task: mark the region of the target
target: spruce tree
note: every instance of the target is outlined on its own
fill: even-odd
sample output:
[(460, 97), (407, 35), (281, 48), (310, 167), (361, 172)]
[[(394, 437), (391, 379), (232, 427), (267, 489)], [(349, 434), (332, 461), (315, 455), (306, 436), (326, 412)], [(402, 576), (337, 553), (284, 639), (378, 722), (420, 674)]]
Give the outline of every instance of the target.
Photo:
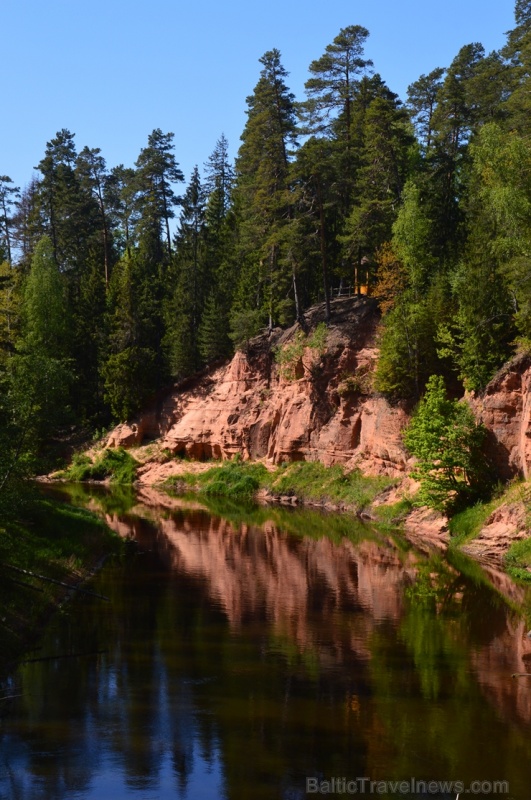
[(175, 242), (176, 251), (173, 269), (176, 275), (175, 288), (165, 310), (166, 326), (165, 344), (167, 349), (171, 374), (177, 377), (183, 377), (197, 370), (201, 362), (198, 341), (198, 333), (209, 284), (208, 266), (206, 260), (205, 233), (205, 193), (201, 183), (198, 168), (195, 167), (182, 202), (181, 216)]
[(280, 304), (284, 302), (297, 288), (283, 238), (283, 228), (289, 224), (293, 215), (289, 168), (292, 151), (296, 143), (296, 131), (294, 97), (286, 85), (287, 72), (281, 64), (279, 50), (271, 50), (259, 60), (263, 67), (253, 94), (247, 98), (248, 117), (236, 163), (235, 206), (237, 215), (238, 255), (241, 270), (238, 292), (233, 309), (239, 313), (261, 310), (271, 329), (277, 319)]
[[(359, 155), (360, 163), (356, 181), (356, 196), (351, 213), (346, 223), (346, 233), (343, 238), (348, 253), (355, 264), (358, 276), (356, 283), (369, 283), (365, 274), (374, 263), (377, 250), (390, 238), (393, 224), (398, 212), (402, 190), (408, 174), (411, 148), (414, 142), (407, 113), (396, 96), (382, 85), (377, 96), (371, 101), (364, 115), (363, 140)], [(362, 271), (362, 260), (367, 263)]]

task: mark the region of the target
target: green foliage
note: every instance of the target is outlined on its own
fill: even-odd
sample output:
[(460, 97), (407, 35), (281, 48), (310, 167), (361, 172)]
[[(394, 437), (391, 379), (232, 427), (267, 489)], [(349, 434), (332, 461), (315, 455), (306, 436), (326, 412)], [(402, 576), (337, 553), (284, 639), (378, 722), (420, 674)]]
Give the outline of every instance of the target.
[[(204, 180), (196, 167), (183, 198), (176, 195), (183, 178), (174, 151), (174, 134), (153, 129), (132, 170), (121, 165), (108, 170), (99, 148), (85, 147), (77, 154), (74, 134), (63, 128), (46, 145), (38, 176), (20, 195), (7, 176), (0, 176), (0, 257), (8, 260), (0, 269), (0, 379), (11, 424), (7, 452), (15, 452), (21, 439), (44, 443), (73, 424), (107, 424), (111, 416), (126, 420), (173, 377), (182, 378), (231, 353), (231, 342), (242, 348), (265, 326), (290, 325), (310, 306), (324, 298), (326, 322), (334, 315), (333, 292), (341, 286), (375, 281), (384, 314), (374, 388), (395, 399), (418, 400), (431, 374), (443, 374), (453, 388), (481, 389), (510, 353), (511, 342), (531, 338), (531, 147), (529, 141), (530, 30), (528, 0), (517, 0), (515, 26), (502, 52), (487, 54), (477, 42), (462, 47), (447, 69), (438, 68), (414, 82), (408, 91), (411, 122), (399, 100), (372, 68), (363, 51), (370, 32), (361, 26), (345, 26), (310, 67), (304, 104), (295, 102), (278, 49), (262, 56), (258, 82), (247, 100), (247, 118), (234, 168), (230, 163), (228, 141), (221, 135), (207, 164)], [(299, 333), (276, 354), (281, 373), (290, 380), (312, 370), (326, 346), (323, 328), (321, 345)], [(343, 395), (370, 391), (368, 375), (344, 375), (338, 391)], [(173, 241), (169, 227), (178, 206), (182, 207)]]
[(137, 412), (156, 386), (156, 357), (152, 349), (135, 346), (131, 346), (118, 353), (111, 354), (102, 369), (102, 375), (105, 382), (105, 397), (115, 418), (122, 421), (129, 419)]
[(409, 153), (413, 144), (413, 138), (407, 114), (396, 96), (382, 86), (366, 110), (363, 125), (363, 144), (360, 154), (360, 165), (357, 173), (356, 195), (351, 213), (346, 222), (346, 233), (342, 238), (351, 254), (359, 261), (363, 255), (372, 263), (379, 247), (390, 238), (393, 223), (396, 218), (401, 194), (409, 166)]
[(281, 376), (288, 380), (294, 380), (298, 377), (302, 377), (302, 375), (297, 373), (297, 368), (300, 364), (305, 350), (307, 346), (307, 338), (303, 330), (299, 328), (294, 335), (291, 341), (280, 347), (275, 350), (275, 360), (279, 367)]
[[(269, 472), (262, 463), (242, 462), (238, 457), (199, 474), (191, 473), (179, 476), (178, 482), (195, 488), (207, 496), (214, 496), (251, 498), (260, 488), (267, 489), (276, 495), (294, 496), (304, 501), (321, 505), (328, 502), (362, 509), (371, 503), (377, 494), (395, 483), (390, 478), (365, 476), (358, 471), (345, 472), (342, 466), (326, 467), (319, 462), (298, 462), (282, 466), (273, 472)], [(171, 478), (167, 485), (171, 488), (175, 483)]]
[[(265, 53), (260, 60), (262, 67), (259, 80), (252, 95), (247, 98), (247, 121), (241, 137), (242, 143), (237, 156), (234, 193), (238, 232), (237, 256), (242, 266), (234, 309), (238, 312), (253, 312), (260, 310), (269, 321), (270, 329), (278, 321), (279, 311), (295, 281), (295, 274), (288, 230), (294, 215), (294, 198), (290, 183), (290, 159), (296, 139), (296, 129), (294, 97), (286, 85), (287, 73), (281, 63), (279, 51), (275, 49)], [(245, 339), (239, 337), (234, 339), (238, 344)]]
[(373, 506), (372, 510), (379, 523), (396, 526), (398, 524), (403, 520), (412, 509), (413, 505), (412, 499), (408, 497), (405, 497), (395, 503), (391, 504), (382, 504)]
[(380, 332), (380, 353), (375, 375), (374, 384), (375, 389), (394, 398), (419, 398), (430, 375), (440, 367), (435, 341), (436, 325), (433, 306), (428, 302), (426, 297), (416, 299), (412, 291), (403, 294), (394, 307), (385, 315)]
[(49, 238), (43, 237), (37, 245), (24, 291), (24, 314), (21, 338), (18, 343), (18, 352), (10, 359), (8, 364), (11, 400), (17, 425), (24, 434), (28, 444), (33, 439), (33, 450), (38, 450), (45, 437), (51, 438), (69, 418), (69, 393), (73, 378), (68, 343), (68, 316), (63, 282), (54, 258), (52, 244)]
[[(310, 335), (306, 335), (302, 329), (298, 329), (291, 340), (282, 346), (276, 348), (274, 352), (276, 362), (279, 366), (281, 375), (287, 380), (294, 380), (303, 376), (305, 369), (311, 371), (318, 359), (325, 353), (328, 332), (325, 323), (319, 323)], [(303, 357), (307, 348), (312, 351), (309, 363), (305, 363)]]
[(501, 502), (498, 500), (487, 502), (478, 502), (471, 506), (453, 515), (449, 523), (449, 529), (452, 536), (456, 541), (460, 545), (477, 535), (492, 512)]
[(138, 463), (129, 453), (121, 448), (117, 449), (106, 449), (98, 456), (94, 462), (85, 454), (75, 454), (71, 466), (63, 473), (62, 477), (70, 481), (79, 482), (91, 480), (102, 481), (108, 479), (113, 483), (122, 484), (132, 484), (136, 477), (136, 470)]
[(441, 324), (437, 331), (438, 355), (442, 358), (452, 358), (459, 378), (467, 390), (481, 391), (510, 355), (509, 345), (514, 333), (509, 295), (503, 289), (499, 275), (492, 264), (482, 266), (471, 262), (458, 268), (452, 277), (452, 288), (457, 308), (457, 312), (451, 322)]
[(358, 509), (363, 509), (384, 489), (391, 485), (393, 481), (384, 477), (374, 477), (366, 476), (357, 470), (347, 472), (339, 465), (332, 467), (326, 467), (319, 462), (297, 462), (279, 470), (269, 477), (269, 487), (276, 494), (296, 496), (308, 501), (337, 503), (356, 507)]
[(214, 467), (206, 472), (197, 476), (201, 492), (208, 496), (216, 496), (232, 498), (251, 498), (260, 487), (267, 472), (266, 468), (260, 463), (243, 463), (240, 459), (236, 458), (218, 467)]
[(350, 395), (358, 394), (367, 395), (372, 391), (374, 374), (373, 369), (371, 364), (359, 366), (353, 374), (343, 374), (338, 385), (337, 390), (340, 397), (347, 397)]
[(240, 349), (248, 346), (250, 339), (257, 335), (263, 327), (264, 321), (263, 312), (259, 309), (236, 309), (231, 312), (230, 319), (230, 323), (231, 331), (229, 335), (236, 348)]
[(486, 466), (481, 450), (485, 431), (476, 421), (472, 412), (466, 403), (448, 399), (443, 378), (434, 374), (428, 381), (425, 393), (404, 435), (404, 441), (408, 450), (417, 458), (418, 463), (412, 475), (420, 481), (421, 487), (418, 497), (419, 502), (448, 513), (455, 511), (484, 494), (489, 488)]
[(206, 364), (208, 364), (220, 358), (226, 358), (232, 352), (232, 348), (228, 333), (228, 321), (226, 312), (223, 306), (217, 299), (212, 291), (207, 300), (198, 333), (198, 344), (201, 357)]
[(527, 538), (513, 543), (504, 558), (504, 563), (510, 575), (519, 580), (531, 582), (531, 539)]

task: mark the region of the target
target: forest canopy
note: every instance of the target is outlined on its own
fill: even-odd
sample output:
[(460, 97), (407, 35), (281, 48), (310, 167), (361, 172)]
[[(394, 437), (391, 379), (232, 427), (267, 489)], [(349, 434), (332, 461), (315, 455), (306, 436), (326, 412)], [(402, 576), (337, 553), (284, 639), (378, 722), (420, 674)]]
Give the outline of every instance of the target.
[(46, 145), (34, 179), (22, 190), (6, 175), (0, 176), (0, 363), (2, 431), (7, 442), (3, 458), (9, 464), (32, 440), (37, 447), (67, 427), (94, 426), (131, 418), (157, 390), (223, 358), (261, 329), (292, 324), (312, 305), (322, 301), (329, 321), (332, 297), (342, 292), (368, 292), (380, 301), (382, 319), (376, 389), (392, 398), (420, 399), (431, 376), (440, 375), (454, 388), (480, 391), (516, 347), (528, 347), (531, 340), (531, 145), (530, 129), (531, 8), (527, 0), (516, 0), (515, 23), (501, 51), (486, 53), (479, 42), (464, 44), (451, 63), (419, 76), (402, 101), (385, 83), (363, 51), (370, 32), (358, 24), (344, 28), (309, 66), (304, 98), (293, 96), (279, 50), (272, 49), (260, 57), (256, 86), (247, 100), (247, 117), (235, 163), (230, 160), (227, 140), (221, 134), (201, 171), (197, 166), (185, 186), (171, 132), (153, 129), (133, 166), (108, 166), (99, 147), (77, 146), (73, 132), (62, 128)]

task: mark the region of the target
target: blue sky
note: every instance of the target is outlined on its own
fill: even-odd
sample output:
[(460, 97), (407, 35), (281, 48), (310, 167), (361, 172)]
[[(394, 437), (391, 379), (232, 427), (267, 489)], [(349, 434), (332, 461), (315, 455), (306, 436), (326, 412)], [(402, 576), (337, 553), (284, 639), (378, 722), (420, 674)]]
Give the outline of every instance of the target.
[(0, 127), (0, 174), (9, 174), (18, 185), (26, 186), (43, 154), (46, 143), (62, 127), (76, 134), (77, 147), (100, 147), (109, 167), (122, 163), (131, 167), (153, 128), (175, 132), (176, 155), (187, 180), (196, 162), (201, 168), (222, 132), (228, 137), (232, 155), (236, 154), (245, 120), (245, 99), (256, 83), (261, 69), (258, 60), (267, 49), (278, 48), (289, 74), (288, 85), (301, 100), (309, 63), (318, 57), (344, 26), (359, 24), (371, 31), (365, 52), (389, 86), (405, 100), (407, 85), (437, 66), (447, 66), (462, 45), (479, 40), (488, 52), (505, 44), (504, 33), (513, 26), (513, 0), (446, 0), (438, 4), (427, 0), (323, 0), (271, 0), (267, 2), (228, 0), (223, 3), (210, 0), (100, 0), (82, 3), (71, 0), (0, 0), (3, 63), (2, 116)]

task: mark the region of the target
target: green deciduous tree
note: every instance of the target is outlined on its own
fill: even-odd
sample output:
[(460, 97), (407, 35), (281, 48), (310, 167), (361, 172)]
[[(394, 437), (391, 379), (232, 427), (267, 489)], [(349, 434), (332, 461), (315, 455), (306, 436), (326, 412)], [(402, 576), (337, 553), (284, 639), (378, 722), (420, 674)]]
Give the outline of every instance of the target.
[(448, 399), (443, 378), (433, 374), (427, 384), (426, 391), (404, 435), (405, 446), (417, 459), (417, 466), (412, 474), (420, 481), (419, 501), (438, 510), (451, 512), (484, 495), (488, 489), (485, 461), (481, 453), (485, 431), (476, 421), (467, 403)]
[(72, 382), (72, 368), (69, 343), (69, 325), (64, 283), (55, 260), (52, 242), (45, 236), (37, 245), (24, 290), (24, 304), (22, 334), (17, 346), (17, 354), (10, 359), (15, 414), (18, 427), (26, 433), (28, 440), (34, 439), (37, 447), (45, 436), (50, 438), (69, 417), (70, 390)]

